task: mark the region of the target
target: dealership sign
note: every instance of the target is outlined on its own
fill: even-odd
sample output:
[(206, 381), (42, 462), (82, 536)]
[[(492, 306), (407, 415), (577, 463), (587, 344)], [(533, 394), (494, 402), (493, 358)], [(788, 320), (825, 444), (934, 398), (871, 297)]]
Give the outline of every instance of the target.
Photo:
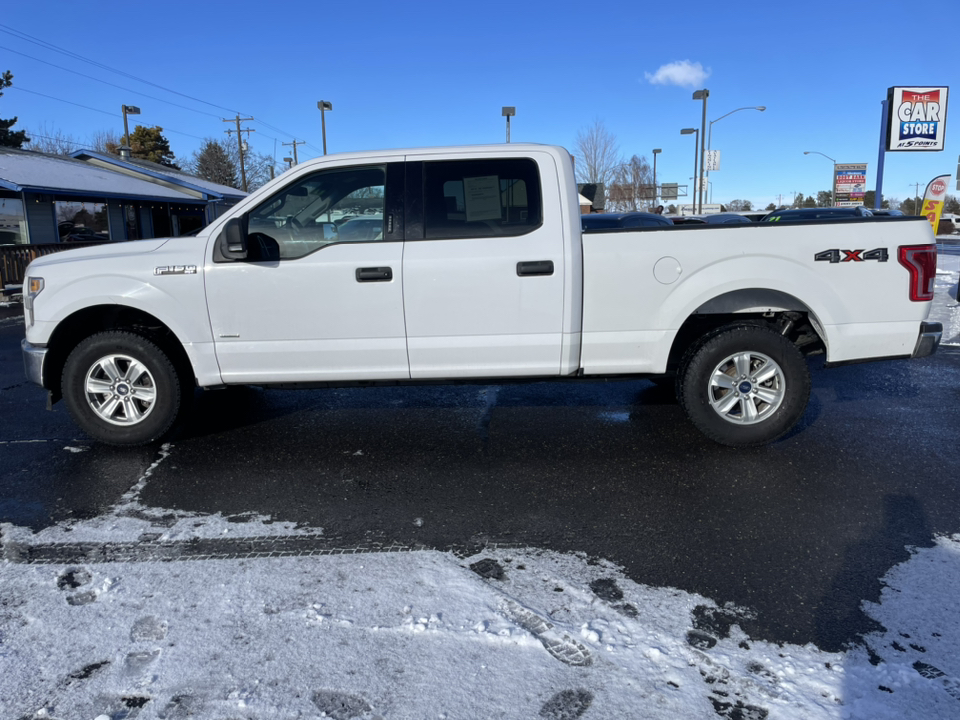
[(888, 93), (889, 123), (887, 129), (886, 151), (940, 151), (944, 150), (948, 87), (890, 87)]

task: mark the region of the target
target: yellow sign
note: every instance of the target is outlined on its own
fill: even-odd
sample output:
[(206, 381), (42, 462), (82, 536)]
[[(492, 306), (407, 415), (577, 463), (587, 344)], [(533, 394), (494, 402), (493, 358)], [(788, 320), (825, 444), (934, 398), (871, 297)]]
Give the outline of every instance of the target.
[(951, 176), (949, 175), (942, 175), (933, 179), (928, 185), (926, 189), (920, 214), (926, 217), (931, 223), (933, 227), (934, 233), (936, 233), (945, 202), (945, 198)]

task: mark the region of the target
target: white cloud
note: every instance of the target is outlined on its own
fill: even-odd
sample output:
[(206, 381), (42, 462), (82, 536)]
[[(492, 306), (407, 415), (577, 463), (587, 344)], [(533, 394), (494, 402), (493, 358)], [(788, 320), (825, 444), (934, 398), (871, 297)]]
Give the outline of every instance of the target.
[(709, 68), (705, 70), (700, 62), (694, 63), (688, 60), (670, 63), (662, 66), (654, 73), (644, 72), (645, 77), (651, 84), (672, 85), (683, 87), (696, 87), (701, 85), (712, 72)]

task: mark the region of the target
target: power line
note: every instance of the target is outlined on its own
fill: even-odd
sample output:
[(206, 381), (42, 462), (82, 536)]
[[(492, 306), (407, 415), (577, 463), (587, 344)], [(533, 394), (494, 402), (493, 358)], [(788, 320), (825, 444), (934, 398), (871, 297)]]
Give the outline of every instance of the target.
[(90, 107), (82, 104), (66, 100), (42, 93), (30, 90), (19, 85), (8, 87), (8, 89), (11, 89), (29, 93), (86, 109), (92, 111), (107, 115), (116, 119), (117, 114)]
[[(107, 115), (115, 119), (117, 114), (88, 106), (78, 103), (35, 91), (17, 85), (6, 88), (25, 92), (85, 109)], [(201, 140), (206, 139), (201, 137), (180, 131), (164, 126), (163, 131), (185, 136)]]
[(45, 48), (87, 63), (134, 80), (203, 104), (233, 113), (237, 111), (171, 89), (121, 70), (116, 69), (102, 63), (90, 59), (73, 52), (59, 47), (11, 27), (0, 23), (0, 31), (14, 36)]
[(121, 90), (132, 93), (154, 100), (196, 113), (214, 117), (219, 119), (219, 115), (196, 109), (125, 87), (80, 72), (72, 69), (64, 67), (10, 48), (0, 45), (0, 50), (5, 50), (14, 53), (43, 64), (90, 79)]
[[(238, 110), (232, 109), (174, 90), (124, 71), (109, 66), (103, 63), (89, 59), (72, 51), (66, 50), (50, 43), (23, 32), (4, 24), (0, 23), (0, 31), (17, 38), (81, 61), (88, 63), (97, 67), (123, 76), (165, 91), (221, 110), (225, 110), (233, 114), (241, 114)], [(297, 136), (261, 120), (257, 120), (258, 123), (282, 135), (292, 137)], [(177, 105), (179, 107), (203, 114), (210, 114), (199, 110), (195, 110)], [(322, 152), (317, 147), (309, 143), (304, 144), (318, 152)], [(162, 102), (167, 102), (174, 105), (177, 104), (170, 102), (144, 95)], [(48, 62), (46, 64), (52, 65), (61, 69), (65, 69)], [(111, 85), (108, 81), (97, 80), (106, 84)], [(112, 85), (116, 88), (121, 86)], [(29, 57), (22, 53), (17, 53)], [(77, 71), (67, 70), (71, 72)]]

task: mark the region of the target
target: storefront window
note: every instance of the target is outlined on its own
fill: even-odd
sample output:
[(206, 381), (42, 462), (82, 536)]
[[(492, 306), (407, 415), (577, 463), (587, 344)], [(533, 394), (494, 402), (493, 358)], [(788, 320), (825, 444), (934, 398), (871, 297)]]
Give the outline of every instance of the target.
[(140, 239), (141, 235), (139, 227), (137, 207), (133, 205), (124, 205), (124, 215), (126, 224), (127, 240), (135, 240)]
[(60, 242), (107, 242), (109, 238), (106, 204), (101, 202), (55, 201), (54, 205), (56, 214)]
[(21, 200), (13, 198), (0, 198), (0, 245), (15, 244), (27, 244), (29, 240), (27, 232), (23, 204)]

